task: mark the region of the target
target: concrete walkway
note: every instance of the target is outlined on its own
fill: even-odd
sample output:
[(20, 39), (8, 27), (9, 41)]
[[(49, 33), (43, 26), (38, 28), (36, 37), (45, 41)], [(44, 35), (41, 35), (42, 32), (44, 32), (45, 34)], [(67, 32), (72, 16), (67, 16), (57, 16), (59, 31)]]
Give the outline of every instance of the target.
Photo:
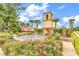
[(63, 39), (63, 55), (66, 56), (78, 56), (75, 50), (73, 45), (72, 44), (69, 40), (71, 38), (66, 37), (62, 37)]
[(0, 47), (0, 56), (4, 56), (4, 53)]
[(66, 56), (77, 56), (77, 54), (72, 44), (72, 43), (64, 41), (63, 42), (63, 55)]

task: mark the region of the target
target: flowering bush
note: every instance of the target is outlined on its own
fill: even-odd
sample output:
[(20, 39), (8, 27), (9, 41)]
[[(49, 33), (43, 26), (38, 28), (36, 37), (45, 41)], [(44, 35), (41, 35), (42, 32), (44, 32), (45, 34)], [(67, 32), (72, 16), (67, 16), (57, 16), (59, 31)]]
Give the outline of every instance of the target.
[(29, 40), (27, 39), (26, 41), (22, 42), (14, 41), (10, 39), (9, 39), (4, 43), (3, 47), (2, 47), (5, 55), (10, 55), (15, 56), (13, 55), (17, 56), (21, 56), (19, 55), (23, 56), (21, 55), (26, 56), (60, 56), (63, 54), (61, 52), (63, 51), (60, 49), (62, 45), (60, 44), (62, 44), (60, 36), (56, 36), (52, 37), (52, 36), (48, 38), (44, 41), (44, 40), (41, 42), (37, 40)]

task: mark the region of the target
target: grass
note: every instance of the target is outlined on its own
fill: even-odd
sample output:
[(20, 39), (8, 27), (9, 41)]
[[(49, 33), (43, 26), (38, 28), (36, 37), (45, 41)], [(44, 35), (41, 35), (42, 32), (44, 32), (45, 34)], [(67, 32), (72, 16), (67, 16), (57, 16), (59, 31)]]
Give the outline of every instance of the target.
[[(71, 41), (74, 46), (75, 49), (78, 55), (79, 55), (79, 38), (76, 34), (76, 32), (73, 32), (71, 35)], [(75, 40), (75, 44), (74, 42)]]
[[(51, 37), (53, 36), (50, 37), (45, 40), (39, 41), (41, 40), (29, 40), (27, 39), (26, 41), (22, 42), (15, 41), (8, 38), (7, 39), (5, 35), (4, 40), (5, 38), (4, 43), (2, 43), (2, 46), (1, 46), (3, 50), (5, 55), (10, 56), (60, 56), (64, 55), (60, 52), (62, 52), (62, 46), (61, 48), (62, 44), (61, 46), (62, 42), (59, 35), (54, 35), (56, 36)], [(1, 37), (0, 36), (0, 38), (1, 38)]]

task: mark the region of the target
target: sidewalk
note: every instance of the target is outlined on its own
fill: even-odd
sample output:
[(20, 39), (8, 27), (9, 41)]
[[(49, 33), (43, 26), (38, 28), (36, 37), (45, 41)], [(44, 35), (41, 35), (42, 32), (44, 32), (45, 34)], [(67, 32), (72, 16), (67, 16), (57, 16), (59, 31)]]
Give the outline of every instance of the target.
[(63, 56), (78, 56), (71, 42), (63, 41)]
[(0, 56), (4, 56), (4, 53), (0, 47)]

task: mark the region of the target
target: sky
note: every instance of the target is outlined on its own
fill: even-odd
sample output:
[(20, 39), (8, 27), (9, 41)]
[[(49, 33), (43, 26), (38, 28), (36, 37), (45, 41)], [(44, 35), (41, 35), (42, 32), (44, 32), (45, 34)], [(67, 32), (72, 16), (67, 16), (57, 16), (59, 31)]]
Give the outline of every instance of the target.
[[(17, 20), (25, 23), (26, 23), (30, 20), (36, 20), (37, 19), (41, 21), (41, 24), (39, 24), (39, 28), (42, 28), (43, 23), (42, 25), (42, 23), (44, 19), (43, 15), (44, 17), (44, 13), (49, 12), (51, 12), (53, 14), (52, 19), (57, 18), (61, 19), (60, 20), (57, 24), (57, 27), (60, 28), (63, 26), (67, 27), (68, 29), (69, 27), (69, 21), (68, 23), (69, 19), (74, 18), (75, 19), (74, 26), (74, 27), (79, 26), (79, 2), (78, 4), (76, 3), (23, 3), (18, 6), (23, 9), (21, 10), (20, 10), (16, 13), (18, 14), (20, 18)], [(35, 23), (33, 26), (35, 27)]]

